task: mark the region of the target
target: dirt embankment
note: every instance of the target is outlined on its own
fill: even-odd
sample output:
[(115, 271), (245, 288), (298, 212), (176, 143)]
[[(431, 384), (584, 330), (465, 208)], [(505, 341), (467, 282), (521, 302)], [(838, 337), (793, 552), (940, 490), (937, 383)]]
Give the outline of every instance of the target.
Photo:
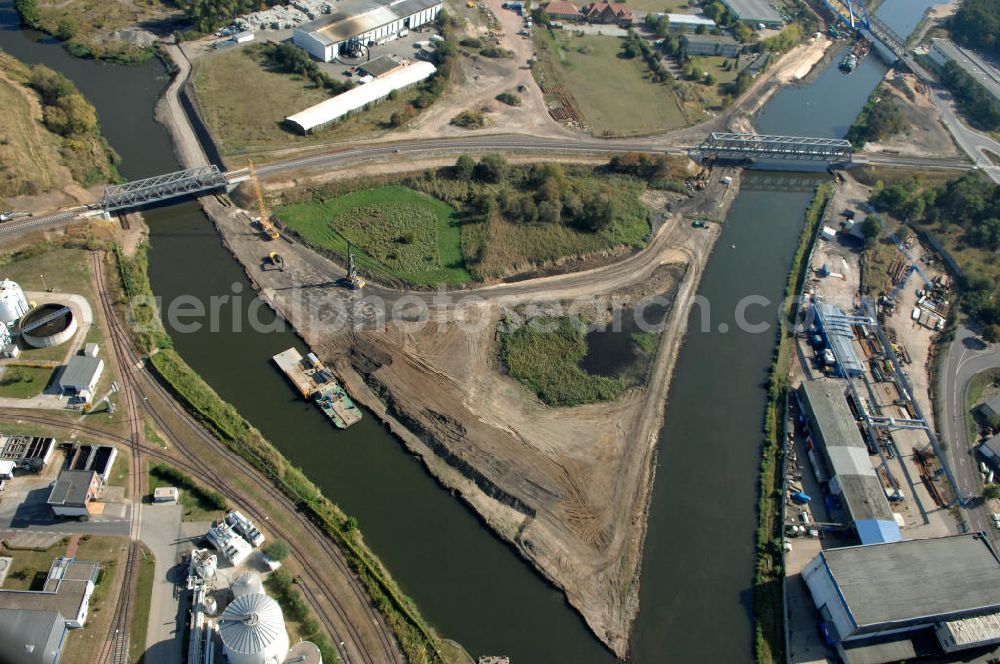
[[(648, 248), (617, 263), (585, 271), (486, 287), (458, 295), (475, 297), (463, 306), (432, 303), (435, 293), (403, 294), (374, 286), (364, 289), (366, 305), (379, 300), (403, 313), (405, 301), (429, 304), (429, 320), (423, 325), (401, 322), (378, 325), (359, 294), (339, 288), (295, 288), (304, 284), (331, 283), (340, 273), (340, 268), (301, 246), (282, 244), (285, 272), (260, 269), (267, 247), (246, 223), (245, 216), (208, 198), (205, 205), (229, 246), (272, 306), (283, 315), (315, 350), (330, 361), (352, 395), (379, 416), (413, 453), (420, 455), (435, 477), (466, 500), (498, 535), (509, 541), (548, 579), (563, 590), (596, 634), (620, 657), (626, 654), (630, 630), (638, 609), (638, 577), (655, 449), (670, 377), (695, 289), (719, 228), (694, 229), (678, 214), (662, 225)], [(502, 310), (528, 303), (566, 301), (581, 296), (636, 297), (668, 292), (672, 306), (647, 383), (614, 402), (556, 409), (546, 407), (498, 367), (495, 328)], [(722, 185), (716, 172), (706, 192), (686, 205), (688, 213), (723, 214), (736, 189)], [(324, 314), (340, 309), (347, 311), (346, 322)]]

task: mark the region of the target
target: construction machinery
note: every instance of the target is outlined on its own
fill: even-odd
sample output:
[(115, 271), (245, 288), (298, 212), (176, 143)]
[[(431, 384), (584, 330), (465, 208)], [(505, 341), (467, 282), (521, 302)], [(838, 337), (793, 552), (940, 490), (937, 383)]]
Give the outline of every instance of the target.
[(258, 205), (259, 217), (257, 221), (262, 231), (269, 240), (279, 239), (280, 234), (270, 220), (270, 216), (265, 203), (261, 187), (254, 168), (252, 161), (248, 161), (248, 167), (249, 175), (251, 180)]
[(348, 256), (348, 267), (347, 284), (353, 289), (362, 289), (366, 284), (365, 280), (358, 274), (355, 263), (352, 244), (350, 240), (347, 240)]
[(283, 258), (279, 253), (273, 251), (268, 254), (267, 258), (267, 262), (274, 267), (280, 271), (284, 271), (284, 267)]

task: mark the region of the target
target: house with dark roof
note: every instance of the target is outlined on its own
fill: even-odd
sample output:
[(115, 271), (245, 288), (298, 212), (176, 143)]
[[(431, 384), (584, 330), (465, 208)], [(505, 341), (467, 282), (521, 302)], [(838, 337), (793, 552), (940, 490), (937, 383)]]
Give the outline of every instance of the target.
[(542, 12), (552, 20), (573, 21), (580, 21), (583, 17), (579, 7), (572, 3), (561, 0), (556, 0), (542, 6)]
[(584, 13), (584, 17), (587, 22), (627, 27), (632, 24), (634, 17), (632, 10), (624, 3), (597, 2), (589, 6)]
[(52, 509), (55, 516), (68, 516), (85, 517), (90, 515), (90, 504), (97, 496), (100, 490), (101, 484), (100, 476), (94, 470), (81, 470), (63, 469), (51, 489), (47, 503)]

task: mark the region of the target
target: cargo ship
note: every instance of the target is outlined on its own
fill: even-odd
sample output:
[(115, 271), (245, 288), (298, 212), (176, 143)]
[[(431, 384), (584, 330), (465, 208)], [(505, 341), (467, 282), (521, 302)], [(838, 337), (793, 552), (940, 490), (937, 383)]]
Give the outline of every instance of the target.
[(852, 72), (870, 51), (872, 43), (864, 37), (859, 37), (849, 52), (840, 63), (840, 69), (846, 73)]
[(273, 360), (304, 398), (312, 398), (337, 428), (344, 429), (360, 421), (363, 414), (350, 398), (344, 389), (334, 378), (332, 372), (323, 365), (314, 353), (309, 353), (304, 359), (296, 348), (290, 348), (273, 356)]

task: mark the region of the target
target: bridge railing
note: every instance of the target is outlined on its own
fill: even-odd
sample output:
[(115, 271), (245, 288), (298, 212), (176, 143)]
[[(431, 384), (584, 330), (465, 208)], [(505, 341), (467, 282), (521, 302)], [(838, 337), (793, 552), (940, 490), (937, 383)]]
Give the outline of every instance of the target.
[(101, 205), (108, 212), (134, 207), (225, 186), (227, 182), (226, 176), (214, 164), (175, 172), (106, 187)]

